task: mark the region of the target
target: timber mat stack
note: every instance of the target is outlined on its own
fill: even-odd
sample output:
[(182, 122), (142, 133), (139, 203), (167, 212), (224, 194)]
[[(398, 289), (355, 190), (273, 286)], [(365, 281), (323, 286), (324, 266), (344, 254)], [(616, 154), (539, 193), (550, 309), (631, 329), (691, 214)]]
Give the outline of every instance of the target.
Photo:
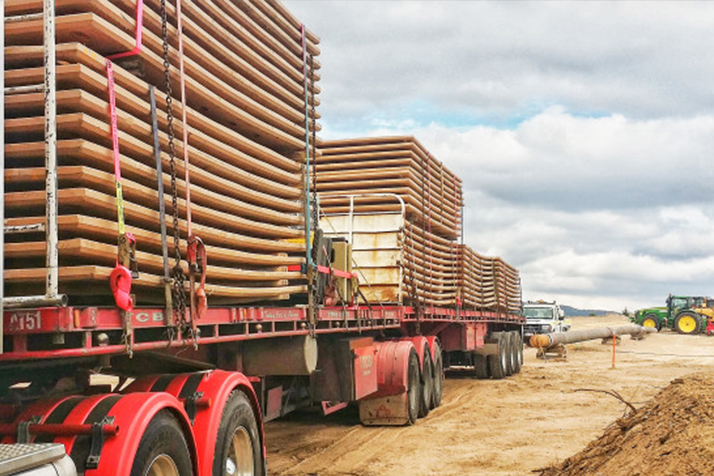
[[(322, 195), (367, 194), (395, 194), (400, 196), (405, 203), (408, 220), (434, 234), (453, 240), (459, 236), (461, 224), (461, 208), (463, 204), (461, 181), (438, 161), (413, 137), (377, 137), (323, 142), (320, 149), (322, 156), (317, 158), (318, 190)], [(399, 206), (392, 197), (375, 196), (357, 200), (355, 209), (357, 213), (377, 211), (398, 210)], [(348, 199), (323, 197), (320, 203), (326, 213), (346, 212), (349, 208)]]
[[(451, 306), (456, 304), (457, 291), (456, 268), (457, 249), (454, 241), (460, 234), (462, 197), (461, 181), (438, 161), (413, 137), (378, 137), (329, 141), (324, 141), (319, 149), (321, 153), (316, 160), (317, 182), (321, 212), (327, 215), (350, 213), (350, 202), (344, 195), (361, 195), (354, 202), (354, 214), (397, 213), (402, 208), (394, 194), (404, 201), (406, 218), (400, 237), (402, 260), (403, 289), (406, 303)], [(368, 297), (370, 292), (368, 287), (365, 292)]]
[(459, 245), (458, 276), (460, 295), (463, 307), (467, 309), (485, 309), (506, 310), (514, 313), (520, 310), (522, 300), (519, 274), (517, 270), (500, 258), (485, 257), (475, 252), (465, 245)]
[[(208, 258), (208, 305), (284, 299), (305, 289), (289, 282), (300, 275), (286, 269), (303, 261), (303, 171), (305, 140), (305, 103), (301, 25), (278, 1), (182, 0), (182, 13), (188, 125), (193, 232), (205, 242)], [(58, 139), (60, 292), (68, 294), (73, 304), (94, 302), (112, 304), (108, 280), (116, 259), (117, 219), (105, 56), (134, 49), (137, 0), (56, 0)], [(163, 300), (161, 278), (163, 274), (158, 197), (149, 100), (149, 85), (156, 86), (171, 265), (173, 261), (169, 148), (159, 0), (145, 0), (143, 18), (143, 46), (140, 54), (114, 64), (118, 114), (119, 139), (127, 231), (136, 235), (140, 276), (132, 285), (139, 305)], [(43, 223), (45, 214), (43, 116), (43, 92), (6, 95), (6, 225)], [(6, 23), (6, 85), (10, 87), (43, 83), (42, 18), (24, 21)], [(45, 235), (7, 235), (5, 284), (8, 295), (44, 294)], [(167, 0), (170, 48), (182, 258), (186, 251), (185, 191), (175, 0)], [(42, 12), (42, 0), (5, 0), (5, 13), (7, 17)], [(317, 36), (307, 32), (308, 55), (319, 55)]]
[[(323, 141), (317, 161), (317, 188), (320, 195), (321, 213), (328, 217), (350, 214), (350, 202), (344, 195), (356, 195), (353, 211), (356, 215), (379, 215), (399, 212), (400, 205), (393, 195), (399, 196), (405, 203), (405, 216), (398, 244), (403, 283), (394, 282), (394, 274), (382, 273), (391, 282), (364, 283), (363, 290), (368, 299), (373, 289), (379, 289), (387, 284), (404, 289), (404, 303), (443, 306), (455, 306), (460, 298), (463, 308), (517, 312), (520, 308), (520, 282), (517, 270), (499, 258), (486, 258), (475, 253), (468, 247), (457, 243), (461, 228), (461, 209), (463, 204), (461, 180), (436, 159), (413, 137), (379, 137), (328, 141)], [(367, 250), (355, 250), (356, 257)]]

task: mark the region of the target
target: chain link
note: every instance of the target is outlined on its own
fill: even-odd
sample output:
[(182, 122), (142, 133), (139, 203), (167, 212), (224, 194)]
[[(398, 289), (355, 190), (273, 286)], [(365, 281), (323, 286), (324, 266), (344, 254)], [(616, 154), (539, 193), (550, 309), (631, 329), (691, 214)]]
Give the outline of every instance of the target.
[(176, 164), (175, 135), (173, 123), (173, 92), (171, 83), (169, 46), (168, 35), (168, 16), (166, 6), (166, 0), (161, 0), (161, 12), (163, 48), (163, 59), (166, 93), (166, 108), (170, 165), (173, 220), (173, 245), (175, 262), (172, 272), (174, 311), (176, 315), (178, 324), (183, 328), (187, 327), (186, 316), (187, 300), (185, 286), (185, 276), (181, 264), (180, 238), (179, 219)]
[(312, 175), (312, 222), (313, 230), (319, 228), (318, 220), (317, 191), (317, 170), (316, 163), (317, 159), (316, 152), (316, 133), (317, 129), (316, 120), (315, 89), (315, 80), (314, 57), (311, 53), (309, 56), (309, 84), (311, 128), (311, 137)]

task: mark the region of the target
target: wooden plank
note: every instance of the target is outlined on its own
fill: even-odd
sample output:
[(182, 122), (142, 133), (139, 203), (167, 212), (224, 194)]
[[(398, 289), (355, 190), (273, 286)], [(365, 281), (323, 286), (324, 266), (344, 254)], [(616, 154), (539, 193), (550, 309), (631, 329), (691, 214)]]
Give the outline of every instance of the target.
[[(58, 219), (60, 238), (65, 239), (78, 236), (97, 241), (102, 241), (106, 243), (113, 243), (117, 238), (116, 222), (104, 219), (75, 214), (69, 215), (60, 215)], [(239, 253), (235, 253), (235, 249), (207, 244), (206, 249), (211, 263), (227, 266), (242, 266), (246, 264)], [(160, 236), (156, 231), (132, 226), (131, 231), (137, 239), (137, 249), (157, 254), (161, 254), (162, 246)], [(273, 240), (273, 254), (279, 253), (304, 254), (304, 244), (281, 240)], [(12, 226), (27, 225), (40, 222), (45, 218), (42, 216), (29, 216), (25, 217), (6, 218), (4, 226)], [(259, 247), (235, 241), (226, 245), (238, 246), (243, 250), (263, 249)], [(301, 275), (297, 273), (287, 273), (291, 277), (283, 279), (296, 279)], [(259, 272), (264, 269), (269, 271), (278, 268), (272, 267), (253, 270)]]
[[(235, 257), (245, 263), (258, 265), (278, 266), (303, 263), (302, 257), (283, 257), (252, 253), (241, 251), (239, 235), (203, 225), (196, 224), (193, 231), (202, 238), (205, 243), (234, 249)], [(109, 220), (114, 219), (116, 211), (116, 204), (113, 196), (84, 188), (77, 189), (61, 189), (58, 194), (61, 214), (81, 214), (87, 203), (92, 203), (92, 212), (97, 217)], [(28, 214), (44, 211), (45, 200), (44, 191), (6, 192), (5, 199), (8, 218), (13, 218), (23, 213)], [(128, 228), (135, 226), (149, 229), (158, 228), (159, 218), (159, 212), (129, 202), (125, 204), (125, 214)], [(285, 238), (292, 238), (301, 236), (300, 230), (284, 229)], [(184, 221), (180, 219), (179, 224), (183, 237), (187, 227)]]
[[(222, 161), (229, 165), (254, 170), (263, 176), (247, 172), (246, 182), (254, 182), (258, 181), (266, 186), (272, 185), (284, 196), (289, 192), (293, 197), (300, 195), (294, 191), (294, 185), (302, 183), (295, 173), (262, 163), (263, 169), (260, 169), (260, 161), (229, 145), (194, 130), (189, 146), (190, 155), (205, 155)], [(78, 89), (62, 90), (57, 92), (58, 110), (70, 112), (84, 112), (101, 121), (107, 122), (108, 102), (86, 91), (86, 83), (78, 78), (83, 73), (96, 74), (80, 66), (80, 70), (67, 74), (63, 71), (57, 74), (61, 81), (69, 80)], [(146, 110), (137, 117), (120, 108), (116, 110), (120, 130), (147, 144), (153, 144), (152, 126), (146, 121), (150, 120), (149, 105), (144, 103)], [(42, 93), (11, 95), (7, 102), (10, 114), (21, 111), (23, 116), (34, 115), (41, 115), (43, 97)], [(9, 74), (9, 82), (18, 77), (29, 77), (28, 70), (17, 70)], [(160, 140), (165, 152), (168, 147), (168, 135), (160, 131)], [(182, 143), (177, 141), (175, 146), (180, 146), (182, 152)], [(177, 134), (183, 130), (179, 126)]]
[[(234, 90), (219, 79), (199, 67), (195, 71), (189, 67), (197, 66), (188, 59), (187, 64), (186, 86), (189, 92), (187, 96), (188, 104), (199, 108), (203, 113), (224, 124), (229, 123), (235, 125), (237, 129), (244, 132), (260, 143), (284, 147), (288, 145), (299, 151), (303, 146), (304, 129), (296, 128), (296, 133), (292, 135), (245, 112), (241, 107)], [(80, 41), (103, 55), (133, 49), (133, 38), (95, 13), (85, 13), (57, 17), (56, 22), (57, 43)], [(41, 40), (42, 20), (34, 21), (10, 23), (6, 31), (6, 40), (10, 45), (39, 43)], [(151, 48), (143, 48), (140, 55), (151, 72), (156, 83), (161, 84), (163, 61)], [(149, 44), (155, 44), (159, 40), (148, 33), (144, 38)], [(215, 114), (222, 109), (229, 109), (231, 113), (229, 120), (225, 114)], [(177, 53), (171, 50), (172, 63), (178, 64)], [(212, 108), (207, 108), (205, 104), (211, 104)], [(77, 36), (81, 30), (81, 39)], [(148, 69), (146, 74), (150, 76)]]
[[(288, 195), (294, 197), (296, 190), (250, 175), (238, 168), (214, 158), (198, 150), (194, 150), (191, 160), (193, 164), (213, 173), (241, 183), (250, 184), (249, 178), (256, 178), (252, 184), (258, 191), (277, 196), (283, 196)], [(106, 147), (110, 147), (110, 126), (86, 114), (75, 113), (73, 114), (60, 114), (57, 121), (60, 138), (81, 136)], [(44, 122), (42, 117), (10, 119), (6, 120), (6, 130), (11, 134), (15, 134), (23, 141), (41, 138)], [(122, 152), (128, 156), (138, 160), (142, 157), (149, 160), (153, 157), (153, 148), (148, 144), (138, 140), (130, 135), (120, 131), (119, 136)], [(182, 149), (177, 143), (177, 152)]]
[[(281, 33), (285, 33), (294, 43), (301, 44), (301, 23), (288, 11), (280, 4), (276, 5), (263, 1), (255, 2), (244, 1), (239, 3), (240, 8), (244, 5), (255, 6), (263, 12)], [(306, 27), (306, 44), (308, 52), (315, 56), (320, 56), (320, 51), (318, 45), (320, 41), (318, 37)], [(284, 44), (289, 45), (289, 40), (285, 40)]]
[[(256, 299), (261, 298), (270, 298), (274, 296), (306, 292), (306, 286), (300, 285), (258, 288), (254, 287), (233, 287), (217, 285), (206, 285), (206, 292), (212, 297), (228, 297)], [(59, 267), (59, 276), (61, 281), (60, 292), (64, 283), (77, 283), (86, 287), (88, 281), (106, 282), (107, 292), (109, 296), (108, 281), (113, 268), (96, 266), (79, 266), (77, 267)], [(43, 268), (32, 268), (30, 269), (5, 270), (5, 280), (10, 284), (21, 283), (44, 282), (47, 271)], [(156, 296), (155, 289), (162, 285), (162, 277), (142, 272), (139, 278), (132, 282), (133, 288), (142, 288)]]
[[(274, 237), (278, 236), (287, 237), (295, 237), (302, 236), (301, 230), (293, 230), (284, 226), (269, 224), (245, 219), (238, 214), (239, 209), (234, 210), (230, 213), (219, 211), (216, 206), (212, 208), (196, 203), (192, 204), (193, 219), (197, 225), (203, 224), (221, 229), (238, 233), (244, 232), (248, 234), (244, 239), (248, 240), (250, 235)], [(60, 166), (57, 170), (60, 188), (70, 188), (83, 187), (105, 193), (110, 196), (115, 191), (114, 174), (83, 166)], [(131, 181), (124, 179), (122, 183), (124, 199), (127, 203), (134, 203), (138, 205), (158, 210), (158, 197), (156, 191)], [(20, 169), (7, 169), (5, 175), (8, 185), (27, 185), (34, 184), (38, 189), (44, 185), (45, 175), (45, 168), (24, 168)], [(173, 210), (171, 196), (166, 196), (166, 214), (171, 214)], [(177, 202), (180, 210), (185, 210), (185, 200), (180, 198)], [(272, 241), (267, 239), (262, 242), (265, 248), (272, 249)], [(260, 242), (254, 239), (254, 243)]]
[[(89, 165), (100, 170), (113, 172), (112, 151), (81, 139), (58, 141), (58, 158), (60, 165), (74, 165), (80, 163)], [(262, 218), (266, 221), (273, 223), (291, 223), (293, 216), (299, 225), (302, 221), (298, 215), (286, 213), (280, 213), (237, 200), (224, 194), (223, 196), (226, 203), (241, 210), (243, 216), (250, 218)], [(29, 165), (42, 163), (44, 155), (44, 143), (28, 143), (7, 144), (5, 148), (6, 161), (16, 166), (25, 161)], [(155, 172), (152, 168), (121, 155), (122, 167), (122, 174), (127, 178), (149, 186), (155, 185)], [(202, 169), (192, 170), (193, 188), (197, 203), (204, 203), (201, 198), (205, 194), (209, 194), (213, 197), (217, 193), (224, 193), (224, 189), (230, 187), (230, 182), (223, 179), (206, 183), (214, 186), (215, 193), (204, 189), (199, 186), (205, 180), (195, 180)], [(177, 190), (180, 196), (185, 195), (185, 183), (178, 178), (177, 183)], [(164, 173), (164, 182), (168, 192), (170, 189), (170, 177)], [(169, 170), (168, 161), (164, 165), (164, 170)], [(178, 167), (178, 173), (182, 175), (183, 167)], [(226, 211), (226, 207), (221, 206), (216, 208)]]
[[(66, 263), (73, 262), (75, 266), (103, 266), (112, 267), (116, 260), (116, 245), (96, 242), (82, 238), (74, 238), (59, 241), (60, 261)], [(248, 270), (237, 268), (228, 268), (209, 264), (207, 268), (207, 274), (209, 282), (254, 281), (265, 287), (273, 280), (272, 286), (276, 285), (285, 286), (288, 279), (301, 279), (300, 273), (292, 273), (285, 271), (272, 271)], [(5, 247), (6, 258), (10, 260), (40, 258), (44, 259), (46, 248), (45, 241), (33, 242), (7, 243)], [(155, 274), (160, 275), (163, 271), (162, 257), (147, 252), (137, 251), (137, 259), (141, 273)], [(188, 269), (183, 261), (184, 272), (188, 274)]]
[[(298, 163), (265, 146), (252, 141), (234, 130), (209, 118), (188, 106), (187, 115), (193, 130), (198, 130), (237, 149), (255, 158), (285, 170), (297, 172), (301, 169)], [(70, 64), (77, 63), (88, 67), (98, 75), (83, 74), (84, 86), (93, 86), (89, 91), (100, 96), (106, 94), (105, 63), (103, 58), (79, 43), (57, 45), (58, 62)], [(128, 72), (116, 64), (114, 70), (118, 96), (119, 106), (134, 114), (147, 116), (147, 105), (148, 84)], [(6, 61), (15, 68), (40, 67), (43, 54), (42, 47), (23, 46), (23, 47), (6, 47)], [(157, 106), (161, 111), (166, 108), (166, 96), (160, 90), (156, 90)], [(16, 84), (32, 84), (37, 78), (21, 75), (13, 81), (21, 81)], [(174, 102), (174, 114), (180, 116), (182, 104)], [(166, 122), (164, 114), (159, 114), (160, 125), (165, 128)], [(181, 131), (181, 123), (175, 119), (176, 131)], [(253, 171), (259, 170), (245, 164)], [(221, 103), (213, 107), (224, 107)], [(233, 115), (228, 110), (227, 115)]]
[[(214, 206), (221, 211), (240, 210), (242, 216), (276, 224), (299, 225), (303, 222), (301, 216), (296, 213), (301, 211), (300, 204), (294, 202), (293, 213), (278, 212), (270, 208), (258, 206), (238, 199), (228, 194), (236, 185), (229, 181), (208, 173), (194, 166), (191, 170), (192, 190), (192, 200), (200, 204)], [(113, 158), (111, 150), (82, 139), (58, 140), (57, 152), (59, 165), (70, 165), (85, 164), (99, 170), (113, 173)], [(45, 143), (41, 142), (6, 144), (5, 157), (8, 165), (28, 167), (42, 163), (44, 156)], [(120, 158), (122, 166), (122, 177), (150, 187), (156, 187), (155, 169), (122, 155)], [(180, 196), (185, 196), (185, 182), (177, 177), (177, 191)], [(163, 178), (165, 190), (170, 191), (170, 174), (165, 172)], [(163, 171), (170, 170), (168, 158), (164, 157)], [(182, 177), (183, 171), (183, 162), (177, 169), (177, 174)], [(202, 186), (205, 185), (214, 188), (209, 190)], [(248, 189), (245, 194), (251, 194)]]

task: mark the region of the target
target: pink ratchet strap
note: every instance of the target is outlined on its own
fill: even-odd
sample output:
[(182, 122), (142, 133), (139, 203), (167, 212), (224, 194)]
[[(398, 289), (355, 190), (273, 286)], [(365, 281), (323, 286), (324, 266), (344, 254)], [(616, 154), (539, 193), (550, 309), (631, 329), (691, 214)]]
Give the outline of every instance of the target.
[[(196, 319), (201, 319), (207, 308), (207, 295), (205, 289), (207, 259), (205, 248), (201, 239), (192, 233), (192, 219), (190, 189), (189, 154), (188, 148), (189, 130), (187, 120), (187, 111), (182, 24), (181, 0), (176, 0), (176, 10), (179, 56), (180, 89), (181, 93), (184, 168), (185, 174), (187, 235), (189, 235), (187, 257), (189, 268), (190, 303), (192, 317), (192, 326), (195, 333), (196, 329)], [(195, 289), (196, 279), (196, 273), (200, 274), (199, 287)]]
[(136, 21), (136, 45), (134, 49), (128, 52), (111, 55), (106, 58), (106, 68), (110, 115), (116, 194), (118, 231), (119, 237), (117, 260), (116, 265), (110, 276), (110, 286), (118, 307), (125, 311), (131, 311), (134, 305), (131, 295), (131, 282), (134, 275), (138, 275), (137, 271), (132, 272), (121, 262), (120, 257), (128, 255), (129, 263), (135, 263), (136, 247), (136, 241), (132, 233), (126, 233), (124, 217), (123, 195), (121, 181), (121, 171), (115, 86), (113, 66), (112, 60), (136, 55), (141, 51), (142, 43), (143, 13), (143, 0), (137, 0)]

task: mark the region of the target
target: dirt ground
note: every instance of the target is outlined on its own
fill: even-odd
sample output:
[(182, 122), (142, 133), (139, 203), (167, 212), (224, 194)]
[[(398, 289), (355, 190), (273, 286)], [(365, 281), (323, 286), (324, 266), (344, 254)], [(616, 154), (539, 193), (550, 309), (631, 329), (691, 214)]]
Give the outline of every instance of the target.
[[(612, 369), (612, 347), (603, 345), (598, 341), (569, 345), (567, 361), (535, 359), (535, 349), (526, 349), (524, 368), (520, 374), (504, 380), (476, 380), (459, 373), (446, 375), (443, 404), (411, 427), (364, 427), (359, 424), (357, 412), (350, 408), (323, 418), (316, 412), (303, 412), (266, 425), (268, 452), (268, 472), (272, 475), (464, 475), (527, 475), (540, 468), (555, 464), (580, 451), (627, 411), (626, 406), (611, 396), (586, 390), (615, 391), (636, 407), (640, 407), (675, 379), (694, 372), (710, 371), (714, 362), (714, 336), (683, 336), (670, 332), (662, 332), (639, 342), (625, 337), (617, 348), (616, 368)], [(573, 329), (620, 325), (630, 323), (623, 315), (573, 318)]]

